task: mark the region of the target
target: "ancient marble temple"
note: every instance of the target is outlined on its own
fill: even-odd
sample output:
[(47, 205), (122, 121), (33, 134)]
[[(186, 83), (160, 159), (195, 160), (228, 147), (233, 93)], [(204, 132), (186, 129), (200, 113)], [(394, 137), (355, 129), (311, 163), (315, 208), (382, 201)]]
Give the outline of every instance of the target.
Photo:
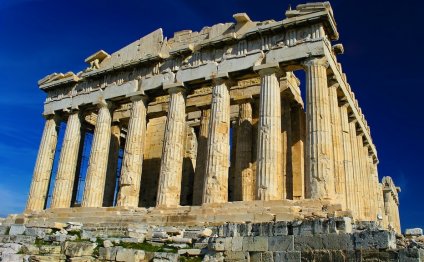
[[(213, 207), (233, 205), (245, 210), (262, 205), (273, 205), (287, 213), (305, 212), (312, 203), (323, 203), (322, 211), (342, 216), (350, 216), (357, 221), (377, 221), (387, 228), (393, 228), (400, 233), (398, 189), (390, 177), (379, 178), (377, 169), (378, 158), (369, 127), (337, 56), (344, 52), (342, 44), (333, 44), (339, 37), (330, 3), (314, 3), (297, 6), (295, 10), (287, 10), (285, 20), (255, 22), (245, 13), (234, 14), (232, 22), (205, 27), (199, 33), (188, 30), (177, 32), (170, 38), (165, 38), (161, 28), (111, 54), (101, 50), (88, 57), (85, 61), (89, 66), (83, 72), (53, 73), (40, 80), (37, 85), (48, 95), (44, 105), (45, 126), (35, 166), (26, 212), (34, 214), (62, 209), (107, 208), (111, 210), (127, 209), (142, 210), (151, 207), (155, 210), (206, 210)], [(81, 202), (76, 201), (85, 137), (90, 132), (93, 137)], [(58, 126), (66, 124), (63, 142), (58, 146)], [(300, 90), (299, 71), (304, 71), (305, 79), (303, 97)], [(52, 172), (55, 154), (60, 149), (57, 171)], [(51, 198), (50, 205), (46, 204), (49, 193)], [(123, 152), (123, 158), (119, 161), (119, 152)], [(53, 190), (49, 192), (49, 182)]]

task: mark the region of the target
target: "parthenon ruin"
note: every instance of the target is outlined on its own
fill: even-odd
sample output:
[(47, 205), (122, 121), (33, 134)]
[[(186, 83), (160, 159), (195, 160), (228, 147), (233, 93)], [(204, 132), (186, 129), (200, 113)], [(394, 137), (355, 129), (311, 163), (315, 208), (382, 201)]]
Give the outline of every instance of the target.
[[(371, 137), (370, 128), (337, 58), (344, 51), (341, 43), (333, 44), (339, 37), (331, 6), (327, 3), (302, 4), (285, 12), (286, 18), (281, 21), (270, 20), (255, 22), (245, 13), (234, 14), (234, 22), (204, 27), (200, 32), (180, 31), (167, 39), (160, 28), (111, 54), (101, 50), (86, 58), (88, 68), (82, 72), (53, 73), (40, 80), (37, 85), (48, 95), (44, 105), (45, 124), (25, 213), (38, 217), (66, 210), (75, 215), (76, 210), (102, 210), (114, 216), (123, 210), (138, 211), (142, 220), (155, 212), (155, 222), (168, 215), (167, 224), (172, 214), (178, 214), (175, 221), (185, 223), (244, 221), (291, 220), (306, 215), (319, 216), (327, 212), (335, 216), (350, 216), (356, 221), (376, 221), (384, 227), (400, 232), (398, 189), (390, 177), (379, 179), (377, 151)], [(84, 138), (92, 132), (93, 136), (87, 169), (81, 168), (82, 153), (87, 144)], [(59, 127), (66, 125), (56, 171), (53, 167), (58, 146)], [(301, 82), (296, 75), (302, 69), (305, 76), (305, 96), (301, 92)], [(81, 202), (77, 198), (78, 188), (83, 188)], [(49, 192), (51, 182), (53, 190)]]

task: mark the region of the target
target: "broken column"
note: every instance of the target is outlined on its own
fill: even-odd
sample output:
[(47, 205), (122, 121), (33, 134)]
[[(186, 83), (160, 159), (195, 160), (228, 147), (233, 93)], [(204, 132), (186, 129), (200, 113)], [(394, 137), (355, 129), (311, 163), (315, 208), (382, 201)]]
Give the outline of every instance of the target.
[(80, 113), (77, 109), (70, 112), (70, 114), (67, 123), (65, 134), (62, 145), (57, 174), (51, 202), (51, 208), (68, 208), (71, 206), (71, 202), (75, 179), (77, 173), (78, 157), (81, 135), (81, 124)]
[(254, 200), (255, 184), (255, 176), (251, 167), (252, 163), (252, 127), (252, 106), (249, 100), (239, 105), (239, 113), (236, 140), (235, 172), (234, 199), (236, 201), (247, 201)]
[(193, 186), (193, 205), (201, 205), (202, 203), (203, 189), (205, 181), (204, 182), (206, 170), (207, 150), (207, 143), (209, 126), (210, 116), (210, 108), (205, 108), (207, 109), (202, 109), (201, 113), (200, 128), (199, 130), (198, 145), (196, 164)]
[(229, 143), (230, 127), (230, 99), (229, 88), (227, 80), (219, 78), (213, 80), (211, 111), (211, 115), (209, 125), (209, 130), (207, 146), (207, 157), (205, 178), (205, 182), (203, 192), (203, 203), (222, 203), (228, 201), (228, 172), (230, 164), (230, 147)]
[(89, 162), (87, 172), (83, 198), (81, 206), (84, 207), (102, 207), (103, 203), (104, 190), (106, 179), (111, 133), (111, 127), (112, 117), (110, 112), (112, 104), (105, 101), (100, 101), (98, 114), (95, 127)]
[(147, 111), (146, 107), (147, 101), (147, 97), (143, 95), (135, 95), (131, 97), (132, 105), (125, 146), (122, 164), (120, 182), (120, 186), (116, 206), (137, 207), (139, 202), (140, 185), (143, 159), (145, 135), (146, 131), (146, 115)]
[(159, 182), (156, 205), (159, 206), (178, 206), (180, 202), (181, 187), (182, 169), (183, 161), (186, 124), (185, 103), (185, 88), (178, 86), (173, 86), (168, 89), (170, 96), (167, 119), (166, 121), (165, 134), (163, 146), (163, 150), (160, 169)]
[(35, 165), (31, 186), (29, 195), (26, 207), (26, 211), (40, 211), (44, 209), (46, 203), (49, 185), (57, 143), (58, 135), (58, 120), (57, 116), (53, 115), (48, 115), (46, 118), (44, 129)]

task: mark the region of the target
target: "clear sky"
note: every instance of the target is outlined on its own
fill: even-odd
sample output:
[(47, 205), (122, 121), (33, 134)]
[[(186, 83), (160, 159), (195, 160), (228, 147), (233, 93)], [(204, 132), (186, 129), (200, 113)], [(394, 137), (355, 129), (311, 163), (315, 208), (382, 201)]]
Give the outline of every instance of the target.
[[(172, 36), (174, 31), (186, 29), (199, 30), (204, 26), (233, 21), (232, 14), (245, 11), (253, 20), (282, 19), (289, 4), (293, 7), (305, 1), (291, 0), (216, 0), (212, 1), (176, 0), (146, 1), (132, 0), (70, 0), (0, 0), (0, 111), (2, 115), (0, 130), (0, 216), (21, 212), (25, 205), (44, 122), (41, 116), (45, 94), (37, 88), (37, 81), (46, 75), (55, 72), (79, 71), (85, 68), (84, 59), (101, 48), (111, 53), (161, 26), (166, 36)], [(424, 60), (423, 47), (424, 39), (422, 13), (424, 4), (421, 0), (403, 1), (376, 1), (336, 0), (331, 2), (334, 10), (340, 36), (340, 42), (344, 44), (345, 52), (339, 59), (369, 124), (380, 159), (379, 176), (392, 176), (396, 184), (402, 188), (400, 199), (401, 220), (403, 228), (416, 226), (424, 227), (424, 174), (423, 170), (424, 128), (422, 101), (424, 90), (422, 69)]]

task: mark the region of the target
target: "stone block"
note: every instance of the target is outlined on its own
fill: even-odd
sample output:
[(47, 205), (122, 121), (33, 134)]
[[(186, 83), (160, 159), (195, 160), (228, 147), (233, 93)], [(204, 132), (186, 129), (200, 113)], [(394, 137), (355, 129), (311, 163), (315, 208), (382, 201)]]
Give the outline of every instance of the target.
[(75, 257), (87, 256), (91, 256), (93, 254), (95, 247), (96, 249), (97, 244), (89, 242), (65, 242), (64, 247), (64, 252), (66, 256)]
[(32, 236), (18, 235), (14, 236), (11, 236), (10, 240), (17, 243), (26, 244), (31, 244), (35, 243), (36, 238)]
[(209, 249), (215, 251), (220, 251), (231, 250), (232, 240), (233, 239), (229, 237), (223, 238), (220, 237), (216, 238), (210, 238), (210, 240), (208, 246)]
[(287, 235), (288, 233), (287, 222), (283, 221), (278, 221), (273, 224), (273, 235), (276, 236), (280, 236)]
[(4, 235), (9, 231), (9, 227), (5, 226), (0, 226), (0, 235)]
[[(343, 251), (339, 250), (309, 250), (311, 251), (306, 251), (301, 253), (301, 257), (302, 261), (352, 261), (351, 259), (347, 259), (345, 254)], [(352, 260), (355, 261), (364, 261), (362, 260), (358, 259), (356, 260)], [(364, 260), (367, 261), (375, 261), (373, 260)], [(377, 261), (381, 261), (379, 260), (374, 260)], [(381, 260), (384, 261), (386, 260)]]
[(4, 244), (0, 244), (0, 254), (15, 254), (19, 252), (21, 250), (22, 246), (22, 245), (15, 243), (2, 243)]
[(336, 228), (338, 232), (345, 233), (352, 233), (353, 229), (352, 223), (352, 219), (349, 217), (343, 217), (339, 218), (335, 218)]
[(131, 262), (137, 262), (143, 260), (145, 257), (145, 252), (142, 250), (137, 250), (122, 248), (123, 249), (118, 249), (116, 255), (116, 261)]
[(424, 261), (424, 250), (415, 248), (411, 248), (409, 249), (403, 249), (399, 250), (399, 261), (406, 262), (417, 262)]
[(231, 241), (231, 251), (242, 251), (243, 249), (243, 237), (233, 237)]
[(40, 262), (52, 262), (65, 261), (66, 257), (65, 255), (43, 255), (45, 256), (37, 255), (32, 255), (34, 256), (30, 256), (29, 261)]
[(38, 247), (35, 245), (29, 244), (25, 244), (27, 245), (23, 245), (21, 249), (22, 253), (29, 255), (38, 255), (40, 252), (39, 247)]
[(273, 252), (250, 252), (250, 261), (253, 262), (272, 262), (274, 261), (273, 256)]
[(294, 237), (293, 235), (290, 235), (286, 236), (279, 236), (269, 237), (268, 240), (268, 250), (271, 251), (290, 251), (294, 250)]
[(181, 255), (194, 256), (198, 256), (202, 254), (203, 254), (203, 253), (202, 249), (180, 249), (179, 251), (178, 249), (178, 254)]
[(375, 231), (365, 230), (365, 231), (354, 233), (354, 237), (355, 245), (356, 249), (391, 249), (396, 248), (396, 240), (395, 233), (390, 231)]
[(154, 254), (153, 261), (156, 262), (177, 262), (179, 257), (179, 255), (174, 253), (156, 252)]
[(85, 256), (83, 257), (77, 257), (69, 258), (68, 261), (71, 262), (91, 262), (98, 261), (93, 257), (89, 256)]
[(10, 226), (9, 235), (15, 236), (16, 235), (23, 235), (26, 229), (25, 225), (18, 224), (14, 224)]
[(39, 239), (43, 239), (46, 235), (51, 233), (52, 231), (51, 229), (41, 228), (26, 228), (24, 234), (28, 236), (33, 236)]
[(299, 251), (307, 251), (319, 249), (336, 250), (353, 250), (354, 246), (353, 239), (351, 235), (347, 234), (320, 234), (322, 235), (302, 236), (294, 236), (294, 250)]
[(256, 237), (244, 237), (243, 240), (243, 251), (268, 251), (268, 237), (262, 237), (258, 236)]
[(111, 247), (107, 248), (101, 247), (99, 250), (99, 256), (101, 259), (115, 261), (117, 253), (120, 250), (124, 248), (120, 247)]
[(405, 230), (405, 235), (408, 236), (419, 236), (423, 235), (423, 229), (421, 228), (410, 228)]
[(249, 261), (249, 254), (248, 252), (236, 251), (225, 251), (224, 253), (225, 261)]
[(61, 250), (61, 246), (45, 245), (43, 245), (39, 248), (41, 256), (42, 255), (51, 254), (60, 254)]
[(274, 262), (300, 262), (301, 260), (301, 252), (299, 251), (280, 251), (278, 252), (274, 252)]
[(0, 255), (0, 261), (5, 262), (12, 262), (23, 261), (24, 259), (24, 255), (20, 254), (17, 254), (5, 253)]

